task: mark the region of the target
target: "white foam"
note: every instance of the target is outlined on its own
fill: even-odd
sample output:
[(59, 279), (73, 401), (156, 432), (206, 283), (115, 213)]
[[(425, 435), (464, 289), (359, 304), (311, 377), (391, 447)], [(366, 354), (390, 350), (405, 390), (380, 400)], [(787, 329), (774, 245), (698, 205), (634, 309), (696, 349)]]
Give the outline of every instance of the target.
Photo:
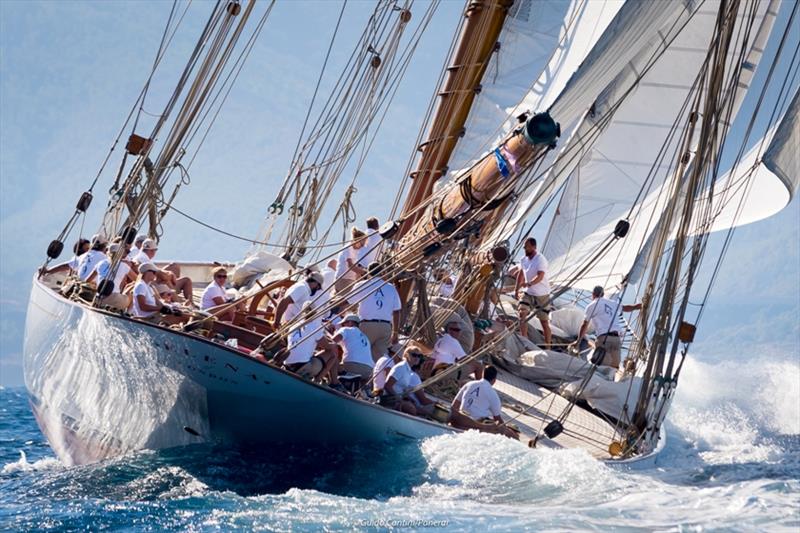
[(64, 466), (59, 460), (53, 457), (48, 457), (37, 460), (32, 463), (28, 462), (27, 457), (24, 451), (20, 450), (20, 459), (14, 462), (4, 465), (2, 472), (4, 474), (8, 474), (18, 472), (40, 471), (60, 468)]

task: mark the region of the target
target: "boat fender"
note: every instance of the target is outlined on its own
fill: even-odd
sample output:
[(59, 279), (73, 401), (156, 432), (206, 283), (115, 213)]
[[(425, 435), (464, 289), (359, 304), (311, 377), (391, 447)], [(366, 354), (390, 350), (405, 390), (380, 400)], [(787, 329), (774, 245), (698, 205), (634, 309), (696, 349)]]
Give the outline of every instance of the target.
[(627, 234), (629, 230), (630, 226), (629, 221), (623, 219), (623, 220), (618, 221), (615, 227), (614, 232), (614, 236), (617, 238), (624, 238)]
[(81, 196), (76, 206), (76, 210), (80, 212), (84, 212), (88, 209), (91, 204), (93, 197), (90, 192), (86, 191)]
[(227, 6), (227, 10), (231, 16), (235, 17), (236, 16), (240, 13), (241, 9), (241, 4), (237, 1), (231, 1)]
[(47, 251), (47, 255), (50, 259), (54, 259), (58, 258), (63, 250), (63, 242), (57, 240), (53, 240), (48, 246)]
[(125, 244), (129, 245), (133, 244), (137, 234), (137, 228), (129, 225), (124, 227), (120, 233), (121, 238)]
[(544, 429), (544, 433), (549, 439), (553, 439), (562, 433), (564, 429), (563, 425), (557, 420), (552, 420)]
[(104, 279), (98, 284), (98, 288), (97, 290), (98, 294), (102, 299), (112, 294), (114, 287), (114, 281), (109, 279)]

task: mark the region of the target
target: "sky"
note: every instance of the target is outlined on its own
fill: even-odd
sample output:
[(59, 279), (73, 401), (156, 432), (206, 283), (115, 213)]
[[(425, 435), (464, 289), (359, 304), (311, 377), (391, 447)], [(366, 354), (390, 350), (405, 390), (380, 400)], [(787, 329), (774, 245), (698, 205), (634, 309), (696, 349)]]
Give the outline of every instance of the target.
[[(33, 271), (43, 262), (48, 242), (55, 238), (73, 211), (77, 200), (96, 174), (148, 74), (171, 4), (165, 1), (101, 2), (0, 0), (0, 386), (22, 385), (22, 345), (25, 314)], [(183, 188), (176, 205), (182, 210), (236, 234), (254, 237), (289, 164), (340, 7), (340, 2), (301, 0), (276, 6), (218, 121), (191, 169), (191, 183)], [(799, 360), (800, 350), (800, 210), (796, 197), (786, 209), (769, 219), (738, 229), (698, 332), (698, 340), (692, 351), (695, 357)], [(418, 133), (464, 3), (446, 0), (441, 6), (424, 36), (359, 179), (354, 200), (359, 222), (371, 215), (386, 219)], [(176, 214), (169, 214), (158, 257), (188, 260), (238, 260), (248, 246), (201, 228)], [(153, 114), (161, 108), (211, 4), (194, 2), (154, 82), (145, 109)], [(348, 5), (328, 72), (337, 72), (353, 45), (373, 4), (359, 0)], [(95, 201), (86, 218), (83, 234), (95, 233), (120, 154), (118, 149), (95, 190)], [(326, 78), (321, 94), (331, 85)]]

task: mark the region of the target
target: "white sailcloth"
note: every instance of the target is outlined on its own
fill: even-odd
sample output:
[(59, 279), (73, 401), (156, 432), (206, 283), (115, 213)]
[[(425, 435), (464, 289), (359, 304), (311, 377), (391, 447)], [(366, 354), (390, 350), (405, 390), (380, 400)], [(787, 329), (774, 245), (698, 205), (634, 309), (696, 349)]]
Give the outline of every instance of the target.
[[(577, 166), (601, 130), (597, 122), (604, 114), (597, 105), (604, 90), (607, 107), (614, 103), (610, 98), (635, 83), (637, 75), (651, 59), (653, 54), (664, 47), (665, 37), (678, 32), (682, 22), (689, 18), (696, 8), (694, 2), (645, 2), (628, 2), (623, 5), (549, 108), (552, 116), (561, 124), (562, 132), (559, 149), (550, 151), (540, 167), (546, 171), (523, 190), (518, 191), (521, 197), (514, 209), (507, 217), (507, 222), (500, 226), (484, 241), (487, 246), (509, 238), (522, 224), (529, 215), (537, 212)], [(616, 93), (608, 93), (609, 84), (618, 89)], [(596, 112), (586, 115), (593, 102)], [(542, 108), (522, 107), (534, 111)]]
[(793, 198), (800, 182), (800, 91), (797, 91), (783, 119), (780, 124), (773, 140), (763, 158), (764, 165), (783, 183), (789, 195), (786, 204)]
[[(681, 125), (687, 124), (689, 109), (685, 104), (690, 94), (697, 89), (695, 81), (705, 58), (716, 22), (718, 2), (707, 1), (699, 8), (650, 70), (642, 78), (635, 90), (619, 106), (602, 134), (583, 158), (579, 166), (570, 177), (570, 187), (556, 212), (543, 253), (550, 258), (551, 279), (558, 283), (570, 282), (572, 287), (590, 289), (596, 285), (611, 287), (618, 284), (630, 270), (666, 205), (680, 150)], [(631, 226), (628, 235), (613, 246), (576, 280), (569, 279), (576, 273), (576, 266), (594, 256), (620, 219), (629, 219)], [(755, 63), (740, 76), (733, 108), (737, 111), (752, 75)], [(767, 26), (766, 35), (771, 29), (774, 15), (763, 20), (769, 4), (762, 3), (754, 21), (755, 29)], [(729, 66), (744, 61), (735, 42), (728, 56)], [(611, 87), (605, 91), (603, 105), (619, 101), (619, 91)], [(752, 47), (760, 50), (764, 43), (753, 42)], [(651, 53), (646, 51), (636, 59), (642, 59)], [(748, 53), (747, 60), (758, 60)]]
[(491, 58), (481, 83), (481, 91), (476, 97), (465, 125), (465, 134), (459, 141), (450, 160), (450, 180), (500, 142), (517, 124), (516, 117), (524, 111), (546, 109), (560, 92), (623, 4), (625, 0), (553, 0), (545, 2), (522, 0), (512, 6), (499, 38), (499, 48)]

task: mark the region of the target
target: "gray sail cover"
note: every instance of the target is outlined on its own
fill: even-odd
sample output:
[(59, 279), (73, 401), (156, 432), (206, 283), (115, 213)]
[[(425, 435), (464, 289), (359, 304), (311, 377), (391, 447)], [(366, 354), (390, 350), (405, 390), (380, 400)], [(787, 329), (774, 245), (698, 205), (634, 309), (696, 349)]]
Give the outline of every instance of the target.
[(800, 91), (797, 91), (767, 150), (762, 159), (763, 164), (781, 180), (789, 192), (791, 201), (798, 187), (800, 176)]

